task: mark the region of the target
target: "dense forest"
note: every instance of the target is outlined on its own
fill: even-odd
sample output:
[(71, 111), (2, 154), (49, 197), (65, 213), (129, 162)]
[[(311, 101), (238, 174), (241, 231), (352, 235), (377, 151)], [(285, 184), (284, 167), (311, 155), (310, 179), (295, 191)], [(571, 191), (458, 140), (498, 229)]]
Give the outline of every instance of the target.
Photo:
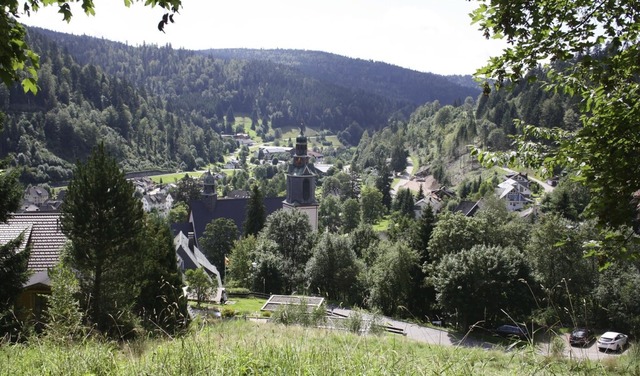
[(478, 84), (469, 76), (444, 76), (431, 73), (424, 73), (410, 70), (384, 63), (358, 59), (348, 59), (341, 56), (325, 52), (301, 50), (210, 49), (203, 52), (216, 58), (267, 61), (293, 67), (318, 80), (349, 88), (353, 88), (376, 94), (393, 100), (406, 101), (419, 105), (436, 100), (444, 104), (451, 104), (458, 103), (468, 96), (477, 96), (480, 91)]
[[(443, 77), (428, 81), (431, 76), (378, 63), (358, 61), (336, 56), (316, 61), (317, 73), (277, 61), (250, 59), (215, 58), (207, 54), (152, 45), (136, 47), (91, 37), (69, 35), (35, 28), (29, 30), (30, 43), (41, 58), (39, 95), (25, 94), (19, 86), (0, 89), (1, 110), (6, 113), (5, 126), (0, 142), (0, 156), (12, 156), (13, 164), (22, 168), (22, 182), (29, 183), (65, 181), (70, 178), (72, 164), (78, 159), (83, 159), (97, 142), (104, 142), (108, 151), (117, 158), (126, 171), (151, 169), (190, 170), (218, 160), (235, 145), (223, 143), (219, 134), (239, 131), (229, 119), (235, 114), (250, 116), (262, 136), (280, 127), (297, 125), (304, 122), (307, 126), (337, 134), (343, 143), (357, 146), (363, 131), (383, 128), (390, 119), (406, 120), (421, 99), (393, 95), (406, 86), (406, 92), (432, 91), (425, 98), (434, 96), (444, 103), (460, 100), (476, 90), (452, 84), (446, 85)], [(361, 71), (357, 76), (360, 82), (373, 83), (388, 71), (391, 77), (409, 77), (385, 82), (389, 90), (369, 85), (358, 85), (345, 79), (357, 69)], [(310, 55), (293, 50), (288, 56), (298, 56), (300, 61), (310, 61)], [(418, 85), (408, 85), (408, 81), (417, 81)]]
[(355, 168), (360, 171), (379, 167), (384, 158), (392, 158), (399, 153), (407, 151), (415, 157), (418, 165), (429, 170), (441, 184), (456, 186), (470, 174), (481, 170), (477, 160), (470, 155), (472, 146), (489, 150), (507, 151), (511, 147), (512, 137), (522, 132), (514, 120), (518, 120), (526, 124), (534, 124), (546, 127), (557, 127), (569, 130), (580, 128), (580, 118), (574, 101), (567, 97), (544, 88), (545, 71), (538, 71), (531, 74), (537, 79), (530, 82), (524, 81), (509, 89), (494, 90), (476, 98), (467, 97), (461, 105), (446, 105), (436, 101), (423, 104), (414, 111), (407, 122), (390, 122), (389, 126), (379, 131), (365, 134), (362, 138), (353, 161)]

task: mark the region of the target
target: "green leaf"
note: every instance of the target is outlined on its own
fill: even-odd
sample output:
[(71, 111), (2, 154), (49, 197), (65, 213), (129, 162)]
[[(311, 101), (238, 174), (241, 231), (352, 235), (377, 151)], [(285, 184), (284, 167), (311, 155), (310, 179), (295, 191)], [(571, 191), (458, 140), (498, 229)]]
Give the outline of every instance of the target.
[(34, 95), (37, 94), (38, 89), (36, 80), (32, 78), (26, 78), (21, 82), (22, 86), (25, 93), (30, 92), (32, 92)]

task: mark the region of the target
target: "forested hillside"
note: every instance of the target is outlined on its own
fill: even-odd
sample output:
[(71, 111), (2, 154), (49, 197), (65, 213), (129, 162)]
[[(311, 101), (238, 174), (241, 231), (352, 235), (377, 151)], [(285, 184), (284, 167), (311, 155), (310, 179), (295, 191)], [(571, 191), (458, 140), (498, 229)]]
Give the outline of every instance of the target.
[(381, 157), (392, 157), (394, 150), (408, 149), (421, 167), (427, 167), (440, 182), (447, 185), (457, 185), (472, 171), (480, 167), (475, 158), (470, 156), (470, 145), (485, 149), (507, 151), (511, 145), (511, 137), (522, 131), (516, 127), (514, 120), (519, 119), (528, 124), (534, 124), (546, 127), (558, 127), (564, 129), (575, 129), (580, 126), (580, 119), (574, 103), (565, 96), (543, 89), (545, 72), (535, 72), (538, 79), (534, 82), (523, 82), (511, 89), (494, 90), (486, 95), (482, 94), (475, 98), (468, 97), (460, 106), (444, 105), (437, 101), (425, 104), (416, 109), (407, 123), (397, 122), (378, 132), (363, 136), (354, 160), (354, 165), (360, 170), (380, 165)]
[(40, 33), (55, 41), (81, 64), (93, 64), (101, 66), (106, 73), (125, 79), (168, 102), (172, 111), (189, 116), (194, 113), (210, 119), (222, 119), (229, 107), (236, 113), (250, 115), (254, 118), (268, 120), (272, 127), (298, 125), (301, 121), (311, 127), (330, 130), (336, 133), (352, 127), (344, 139), (356, 145), (363, 129), (378, 129), (386, 125), (387, 119), (395, 114), (406, 118), (418, 104), (403, 100), (399, 100), (347, 85), (337, 85), (332, 81), (315, 78), (296, 68), (276, 62), (240, 59), (217, 58), (193, 51), (148, 45), (137, 47), (85, 36), (75, 36), (38, 29)]
[(437, 100), (444, 104), (450, 104), (459, 103), (468, 96), (476, 96), (480, 93), (479, 85), (469, 76), (444, 76), (436, 74), (419, 72), (403, 68), (382, 62), (353, 59), (329, 53), (317, 51), (279, 49), (275, 50), (240, 49), (210, 49), (203, 52), (213, 57), (219, 58), (264, 61), (290, 66), (318, 80), (344, 87), (360, 89), (366, 92), (371, 92), (390, 99), (409, 102), (418, 105)]
[(37, 95), (25, 94), (19, 85), (12, 88), (0, 87), (0, 98), (1, 110), (5, 113), (4, 128), (0, 142), (0, 157), (11, 156), (12, 164), (21, 167), (23, 183), (34, 183), (63, 181), (70, 178), (73, 163), (78, 159), (84, 159), (95, 144), (103, 142), (107, 150), (118, 159), (125, 170), (140, 170), (152, 168), (173, 169), (178, 168), (191, 169), (218, 159), (226, 151), (223, 142), (212, 126), (212, 120), (200, 115), (185, 116), (173, 109), (170, 102), (150, 93), (143, 87), (137, 87), (125, 77), (116, 77), (105, 72), (101, 67), (89, 64), (81, 65), (60, 46), (37, 32), (30, 36), (31, 45), (41, 55), (41, 68), (39, 74), (39, 91)]
[(95, 144), (102, 141), (127, 171), (155, 168), (189, 170), (219, 159), (232, 146), (223, 144), (218, 134), (238, 131), (233, 123), (225, 120), (228, 115), (239, 114), (250, 116), (258, 134), (263, 136), (282, 126), (295, 126), (303, 122), (308, 126), (337, 134), (343, 143), (357, 145), (363, 132), (383, 128), (390, 119), (406, 120), (414, 109), (426, 99), (436, 98), (445, 103), (459, 101), (476, 90), (449, 82), (444, 77), (419, 73), (381, 63), (366, 62), (328, 54), (297, 51), (281, 51), (278, 58), (254, 59), (249, 56), (211, 56), (207, 54), (152, 45), (136, 47), (86, 36), (76, 36), (34, 28), (29, 30), (30, 43), (42, 59), (38, 95), (24, 94), (20, 87), (0, 89), (1, 110), (6, 113), (6, 125), (0, 140), (0, 156), (12, 155), (14, 165), (23, 166), (22, 181), (29, 183), (69, 180), (72, 165), (78, 158), (83, 159)]

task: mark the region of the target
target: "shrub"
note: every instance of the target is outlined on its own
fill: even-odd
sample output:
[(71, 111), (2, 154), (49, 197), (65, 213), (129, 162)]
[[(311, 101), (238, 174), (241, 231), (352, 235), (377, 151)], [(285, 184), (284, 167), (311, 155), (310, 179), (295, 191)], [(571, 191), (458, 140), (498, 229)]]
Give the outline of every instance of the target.
[(239, 287), (235, 287), (231, 288), (227, 287), (226, 290), (227, 294), (230, 295), (235, 295), (233, 294), (240, 295), (245, 295), (250, 294), (250, 290), (247, 288)]
[(221, 312), (221, 316), (224, 318), (230, 318), (234, 317), (237, 313), (236, 313), (235, 309), (228, 307), (224, 307)]

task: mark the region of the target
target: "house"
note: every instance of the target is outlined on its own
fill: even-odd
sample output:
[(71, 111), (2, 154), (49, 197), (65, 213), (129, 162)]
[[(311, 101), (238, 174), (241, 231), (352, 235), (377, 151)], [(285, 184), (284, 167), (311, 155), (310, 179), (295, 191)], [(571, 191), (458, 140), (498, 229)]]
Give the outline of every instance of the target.
[(242, 198), (249, 198), (250, 196), (250, 192), (243, 190), (231, 190), (233, 191), (229, 191), (226, 195), (227, 198), (235, 198), (233, 199)]
[(454, 198), (456, 197), (456, 193), (447, 187), (443, 186), (431, 192), (431, 193), (439, 198), (443, 200), (450, 198)]
[(315, 172), (319, 175), (326, 175), (331, 167), (333, 167), (333, 164), (314, 163), (313, 166), (315, 168)]
[(171, 209), (173, 205), (174, 200), (171, 194), (158, 191), (145, 194), (142, 198), (143, 210), (146, 212), (150, 212), (154, 210), (158, 212), (162, 217), (166, 217)]
[(36, 186), (31, 186), (26, 189), (23, 198), (24, 201), (34, 205), (39, 206), (49, 199), (49, 194), (47, 190), (42, 187)]
[(256, 152), (256, 157), (260, 160), (265, 160), (270, 161), (276, 156), (280, 154), (290, 154), (294, 148), (288, 147), (266, 146), (259, 148)]
[(427, 196), (417, 201), (414, 206), (414, 214), (415, 218), (421, 218), (423, 211), (426, 206), (430, 206), (434, 214), (440, 212), (444, 204), (443, 200), (436, 195), (432, 193)]
[(50, 294), (51, 290), (51, 282), (46, 271), (58, 263), (61, 252), (67, 240), (60, 227), (60, 213), (17, 213), (4, 224), (0, 224), (0, 243), (5, 244), (10, 240), (16, 239), (18, 235), (23, 234), (24, 238), (19, 251), (23, 251), (27, 246), (31, 249), (30, 257), (28, 263), (28, 269), (33, 272), (30, 278), (24, 286), (16, 304), (19, 312), (30, 312), (38, 320), (45, 306), (43, 295)]
[(307, 153), (309, 157), (314, 158), (314, 161), (317, 162), (322, 162), (324, 158), (324, 155), (321, 153), (310, 150)]
[(511, 174), (507, 175), (506, 180), (502, 182), (496, 187), (495, 192), (500, 199), (505, 201), (508, 211), (517, 211), (532, 203), (530, 185), (526, 174), (519, 174)]

